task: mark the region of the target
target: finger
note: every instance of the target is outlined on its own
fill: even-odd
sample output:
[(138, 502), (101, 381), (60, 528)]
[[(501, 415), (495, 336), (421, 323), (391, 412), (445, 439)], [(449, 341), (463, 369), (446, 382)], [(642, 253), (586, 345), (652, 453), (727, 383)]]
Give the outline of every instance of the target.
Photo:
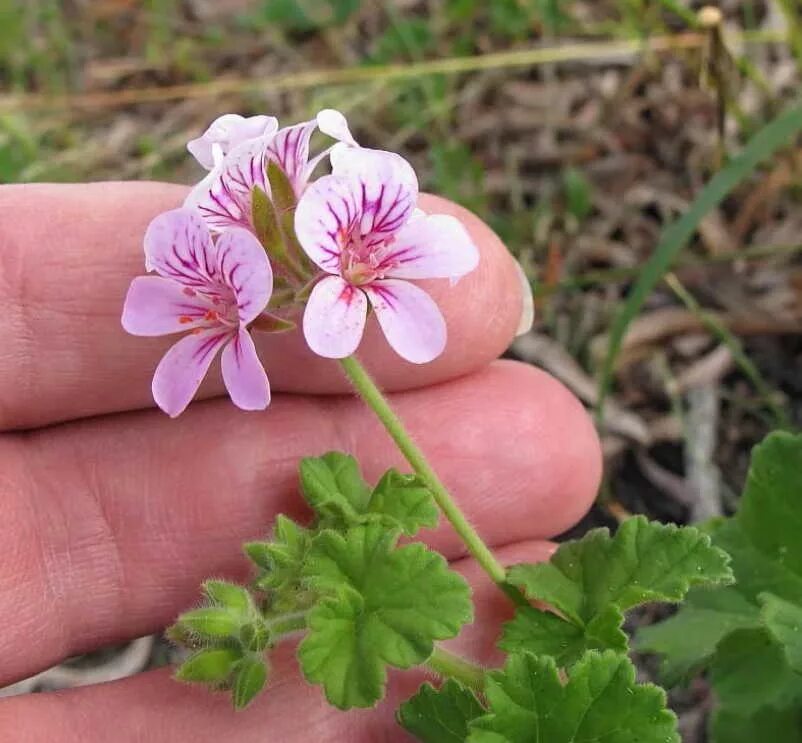
[[(228, 697), (176, 683), (166, 670), (151, 672), (113, 683), (49, 694), (28, 695), (0, 702), (0, 738), (27, 743), (42, 743), (56, 739), (63, 743), (83, 743), (88, 740), (141, 741), (145, 736), (150, 743), (172, 743), (177, 740), (191, 740), (197, 743), (234, 739), (241, 743), (264, 743), (267, 730), (269, 739), (286, 743), (305, 743), (310, 740), (373, 743), (380, 740), (411, 741), (397, 725), (393, 717), (399, 704), (411, 696), (426, 676), (422, 671), (391, 672), (387, 698), (375, 709), (341, 712), (327, 705), (319, 688), (309, 687), (300, 674), (291, 647), (285, 646), (275, 653), (269, 686), (262, 696), (243, 712), (233, 712)], [(499, 665), (502, 657), (492, 647), (499, 634), (501, 622), (511, 617), (510, 605), (472, 560), (462, 560), (454, 566), (472, 583), (478, 619), (459, 638), (447, 644), (450, 649), (488, 664)], [(542, 542), (528, 542), (507, 547), (499, 552), (499, 557), (506, 565), (547, 559), (552, 547)]]
[[(246, 563), (239, 548), (243, 541), (263, 536), (279, 511), (301, 516), (296, 474), (298, 458), (338, 447), (358, 456), (371, 482), (392, 464), (409, 470), (398, 457), (392, 457), (389, 438), (355, 399), (279, 397), (267, 415), (246, 416), (221, 400), (199, 404), (177, 422), (151, 411), (123, 415), (91, 423), (83, 422), (6, 439), (0, 453), (0, 506), (5, 517), (0, 521), (0, 626), (7, 628), (0, 636), (0, 683), (28, 675), (65, 657), (105, 643), (156, 631), (197, 600), (199, 582), (211, 574), (243, 579)], [(555, 535), (573, 524), (590, 506), (600, 475), (599, 442), (584, 410), (560, 384), (542, 372), (511, 362), (499, 362), (477, 374), (440, 387), (396, 394), (396, 406), (473, 523), (491, 544)], [(446, 523), (426, 537), (449, 556), (463, 554), (462, 546)]]
[[(152, 405), (150, 381), (159, 358), (177, 338), (146, 339), (126, 335), (120, 325), (122, 302), (131, 278), (144, 272), (142, 242), (146, 226), (157, 213), (179, 206), (187, 190), (183, 187), (152, 183), (108, 183), (81, 185), (33, 185), (0, 187), (0, 305), (0, 430), (44, 425), (52, 422)], [(385, 389), (405, 389), (438, 382), (480, 368), (502, 352), (514, 334), (522, 309), (521, 286), (514, 262), (496, 236), (472, 214), (442, 199), (423, 195), (420, 206), (430, 211), (455, 214), (466, 223), (481, 251), (481, 266), (452, 289), (446, 281), (422, 282), (439, 303), (446, 316), (450, 341), (446, 353), (430, 365), (418, 366), (404, 362), (391, 351), (372, 317), (361, 352)], [(280, 391), (329, 392), (348, 389), (335, 362), (314, 356), (307, 348), (299, 332), (258, 337), (273, 388)], [(219, 372), (214, 369), (200, 396), (218, 395), (223, 390)]]

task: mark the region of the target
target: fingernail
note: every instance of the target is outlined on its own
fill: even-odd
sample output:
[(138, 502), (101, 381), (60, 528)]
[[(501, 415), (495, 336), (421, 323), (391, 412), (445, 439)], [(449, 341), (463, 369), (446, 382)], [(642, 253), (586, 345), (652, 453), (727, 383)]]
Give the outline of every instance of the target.
[(522, 300), (521, 314), (516, 333), (516, 337), (526, 334), (532, 329), (534, 323), (535, 313), (534, 299), (532, 289), (528, 277), (519, 262), (515, 259), (515, 264), (520, 281), (522, 293)]

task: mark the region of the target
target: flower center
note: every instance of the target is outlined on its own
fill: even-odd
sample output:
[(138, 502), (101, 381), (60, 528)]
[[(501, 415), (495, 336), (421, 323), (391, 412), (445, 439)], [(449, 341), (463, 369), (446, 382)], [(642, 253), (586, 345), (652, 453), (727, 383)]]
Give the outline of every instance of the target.
[(186, 287), (183, 292), (189, 297), (197, 297), (206, 300), (207, 308), (197, 307), (196, 311), (191, 314), (195, 317), (180, 318), (181, 322), (188, 322), (200, 320), (207, 323), (235, 328), (239, 326), (239, 316), (236, 298), (230, 288), (225, 286), (201, 291)]
[(356, 231), (341, 235), (340, 240), (343, 247), (341, 254), (341, 268), (342, 276), (351, 284), (357, 286), (365, 285), (383, 277), (385, 272), (391, 265), (386, 262), (389, 246), (394, 242), (392, 238), (370, 241)]

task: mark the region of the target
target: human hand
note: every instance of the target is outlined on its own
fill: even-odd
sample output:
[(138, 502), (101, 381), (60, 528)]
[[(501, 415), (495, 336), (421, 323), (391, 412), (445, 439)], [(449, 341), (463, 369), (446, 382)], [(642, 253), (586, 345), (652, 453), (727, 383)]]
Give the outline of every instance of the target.
[[(296, 481), (297, 459), (336, 448), (355, 453), (371, 481), (392, 464), (407, 470), (372, 414), (356, 399), (320, 395), (348, 390), (335, 363), (312, 355), (297, 333), (260, 339), (275, 396), (268, 412), (246, 415), (221, 398), (222, 384), (213, 373), (202, 386), (199, 401), (175, 422), (151, 407), (150, 376), (171, 339), (133, 339), (120, 328), (120, 305), (128, 283), (141, 270), (141, 237), (152, 216), (181, 203), (185, 189), (159, 184), (136, 183), (71, 186), (0, 186), (0, 436), (0, 625), (0, 686), (30, 675), (77, 653), (160, 630), (199, 597), (199, 582), (210, 574), (243, 580), (246, 567), (240, 543), (265, 535), (278, 512), (303, 517)], [(360, 353), (471, 520), (505, 565), (546, 557), (547, 539), (573, 524), (588, 507), (599, 483), (600, 451), (593, 428), (578, 402), (555, 380), (530, 366), (496, 359), (513, 337), (520, 315), (520, 286), (514, 263), (498, 240), (475, 217), (440, 199), (427, 197), (423, 208), (456, 214), (467, 224), (482, 254), (481, 267), (452, 288), (434, 282), (428, 288), (446, 315), (450, 341), (444, 355), (425, 367), (399, 362), (371, 322)], [(417, 672), (393, 673), (389, 699), (373, 711), (338, 712), (300, 678), (287, 646), (275, 652), (269, 690), (249, 710), (234, 714), (228, 699), (172, 681), (166, 668), (105, 685), (0, 701), (0, 739), (23, 743), (89, 741), (215, 741), (227, 736), (240, 741), (369, 741), (406, 739), (392, 719), (398, 701), (410, 695), (422, 676)], [(492, 644), (510, 610), (484, 574), (467, 557), (446, 522), (425, 540), (451, 559), (477, 592), (477, 621), (447, 645), (483, 663), (499, 661)]]

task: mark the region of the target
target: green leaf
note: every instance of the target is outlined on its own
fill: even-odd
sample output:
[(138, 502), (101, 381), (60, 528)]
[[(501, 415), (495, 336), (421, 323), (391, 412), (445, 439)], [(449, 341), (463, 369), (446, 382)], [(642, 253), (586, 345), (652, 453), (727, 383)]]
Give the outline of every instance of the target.
[(386, 678), (386, 665), (407, 668), (424, 662), (433, 652), (434, 642), (455, 636), (462, 625), (472, 619), (470, 591), (464, 579), (448, 569), (445, 559), (417, 543), (395, 548), (393, 536), (379, 523), (351, 528), (343, 534), (325, 530), (315, 541), (304, 571), (308, 583), (316, 590), (327, 596), (312, 609), (308, 617), (309, 632), (299, 647), (299, 656), (304, 673), (309, 681), (323, 685), (328, 701), (342, 709), (371, 706), (381, 698)]
[(567, 682), (562, 684), (554, 659), (524, 653), (511, 656), (503, 670), (489, 675), (486, 694), (490, 709), (489, 714), (471, 722), (468, 743), (657, 743), (679, 743), (675, 716), (665, 706), (665, 693), (654, 685), (636, 685), (634, 667), (627, 657), (610, 651), (603, 653), (589, 652), (572, 668)]
[(178, 623), (189, 629), (201, 637), (211, 639), (227, 638), (238, 634), (241, 622), (241, 618), (238, 612), (222, 607), (205, 607), (184, 613), (178, 618)]
[(279, 612), (296, 610), (298, 597), (306, 590), (302, 584), (302, 567), (311, 544), (312, 538), (311, 532), (285, 516), (279, 515), (276, 521), (273, 540), (269, 542), (250, 542), (245, 547), (246, 553), (264, 571), (253, 581), (257, 588), (270, 594), (271, 608)]
[(267, 626), (262, 618), (258, 617), (251, 622), (241, 627), (240, 634), (240, 639), (243, 646), (248, 650), (254, 652), (262, 652), (267, 648), (270, 642), (270, 633)]
[(798, 639), (802, 607), (802, 552), (795, 537), (800, 520), (798, 500), (802, 494), (802, 438), (779, 432), (768, 437), (754, 452), (749, 477), (738, 515), (712, 530), (714, 542), (731, 553), (737, 585), (712, 593), (694, 592), (675, 618), (640, 633), (640, 648), (665, 653), (670, 669), (686, 670), (710, 663), (710, 677), (720, 703), (712, 725), (714, 743), (728, 743), (758, 739), (791, 741), (798, 732), (802, 700), (801, 647)]
[(368, 505), (368, 514), (382, 517), (389, 526), (396, 526), (410, 537), (422, 528), (432, 528), (437, 525), (439, 512), (430, 490), (417, 475), (406, 475), (390, 469), (382, 478), (372, 493)]
[(420, 528), (436, 526), (439, 513), (430, 491), (417, 476), (401, 474), (395, 470), (388, 470), (372, 492), (362, 477), (358, 464), (353, 457), (337, 452), (330, 452), (321, 457), (303, 459), (300, 466), (301, 481), (306, 501), (318, 512), (323, 528), (335, 528), (340, 530), (374, 521), (383, 523), (389, 527), (399, 529), (408, 535), (414, 535)]
[(788, 663), (796, 673), (802, 673), (802, 607), (779, 598), (770, 594), (765, 594), (760, 597), (763, 605), (761, 615), (768, 630), (783, 649)]
[(607, 529), (592, 530), (580, 540), (563, 543), (548, 563), (515, 566), (509, 573), (510, 582), (523, 588), (528, 597), (544, 602), (558, 611), (575, 628), (554, 636), (555, 621), (551, 619), (536, 619), (537, 609), (523, 609), (505, 627), (501, 645), (507, 651), (524, 650), (538, 654), (552, 655), (567, 665), (588, 649), (608, 647), (625, 653), (627, 644), (620, 628), (625, 611), (646, 602), (655, 601), (679, 602), (693, 585), (730, 581), (732, 577), (726, 554), (711, 544), (710, 537), (694, 528), (683, 528), (651, 522), (641, 516), (625, 521), (612, 538)]
[(281, 263), (286, 259), (286, 253), (283, 236), (279, 223), (279, 218), (273, 203), (270, 198), (262, 188), (257, 185), (252, 188), (252, 219), (255, 233), (265, 249), (269, 257)]
[(293, 186), (284, 170), (274, 160), (269, 160), (267, 164), (267, 177), (271, 190), (272, 200), (276, 210), (279, 214), (295, 208), (297, 201)]
[[(746, 717), (766, 718), (766, 728), (782, 730), (783, 720), (796, 719), (802, 698), (802, 644), (799, 639), (802, 616), (802, 552), (798, 539), (802, 490), (802, 437), (780, 432), (771, 434), (754, 450), (749, 475), (737, 515), (712, 528), (713, 542), (731, 553), (736, 584), (714, 592), (694, 591), (676, 617), (639, 633), (639, 648), (664, 654), (671, 681), (705, 665), (710, 665), (710, 678), (721, 706), (713, 724), (715, 743), (751, 739), (737, 727)], [(761, 733), (762, 740), (791, 740), (791, 732), (776, 735)], [(743, 730), (756, 731), (752, 724), (743, 723)], [(770, 707), (780, 712), (765, 712)]]
[(321, 518), (352, 523), (357, 520), (359, 514), (366, 510), (371, 494), (370, 488), (362, 477), (358, 463), (352, 456), (337, 452), (330, 452), (320, 457), (310, 457), (302, 459), (300, 465), (300, 479), (305, 499)]
[(711, 680), (723, 708), (737, 711), (741, 714), (750, 714), (765, 706), (783, 707), (802, 700), (802, 675), (795, 673), (788, 664), (782, 648), (764, 629), (739, 630), (728, 635), (719, 645), (711, 666)]
[(617, 608), (610, 606), (597, 615), (584, 627), (565, 620), (550, 612), (539, 610), (533, 607), (522, 607), (517, 610), (514, 619), (505, 624), (499, 646), (508, 653), (528, 649), (537, 650), (538, 654), (553, 657), (560, 668), (574, 663), (588, 650), (602, 650), (609, 649), (624, 653), (628, 651), (628, 638), (621, 628), (624, 617)]
[(215, 684), (225, 682), (231, 674), (235, 665), (241, 656), (239, 651), (231, 648), (211, 648), (201, 650), (190, 657), (178, 668), (175, 675), (177, 679), (189, 682)]
[(748, 715), (736, 710), (719, 710), (714, 716), (711, 727), (714, 741), (721, 743), (754, 743), (759, 740), (768, 743), (802, 743), (802, 707), (797, 706), (783, 709), (765, 707)]
[(238, 664), (233, 682), (232, 695), (233, 704), (236, 709), (243, 709), (255, 698), (265, 685), (267, 677), (267, 667), (265, 662), (260, 656), (248, 655)]
[(401, 705), (398, 715), (399, 722), (405, 729), (424, 743), (464, 743), (468, 735), (468, 723), (486, 712), (472, 691), (464, 687), (453, 679), (448, 679), (438, 690), (427, 683), (422, 685), (416, 695)]
[(713, 591), (701, 589), (691, 591), (686, 602), (675, 615), (660, 623), (639, 629), (637, 636), (637, 650), (664, 655), (661, 677), (666, 684), (673, 685), (687, 680), (691, 674), (703, 667), (714, 654), (719, 643), (727, 636), (736, 630), (754, 628), (758, 626), (759, 619), (757, 607), (744, 599), (736, 589), (729, 587)]
[(781, 432), (771, 435), (754, 450), (745, 490), (737, 516), (737, 522), (754, 546), (762, 553), (798, 576), (802, 576), (802, 541), (799, 537), (802, 529), (802, 437)]
[(610, 389), (617, 358), (626, 332), (631, 322), (638, 314), (652, 291), (668, 271), (676, 258), (688, 243), (708, 213), (718, 206), (730, 193), (756, 170), (761, 163), (792, 142), (794, 137), (802, 130), (802, 105), (796, 105), (778, 116), (756, 134), (749, 142), (740, 154), (736, 157), (707, 184), (684, 215), (665, 229), (659, 243), (642, 270), (624, 305), (615, 319), (609, 335), (608, 351), (600, 374), (598, 414), (602, 413), (604, 401)]
[(210, 579), (203, 583), (203, 591), (212, 602), (222, 607), (227, 608), (246, 616), (254, 610), (254, 608), (249, 591), (243, 587), (236, 584), (224, 581)]

